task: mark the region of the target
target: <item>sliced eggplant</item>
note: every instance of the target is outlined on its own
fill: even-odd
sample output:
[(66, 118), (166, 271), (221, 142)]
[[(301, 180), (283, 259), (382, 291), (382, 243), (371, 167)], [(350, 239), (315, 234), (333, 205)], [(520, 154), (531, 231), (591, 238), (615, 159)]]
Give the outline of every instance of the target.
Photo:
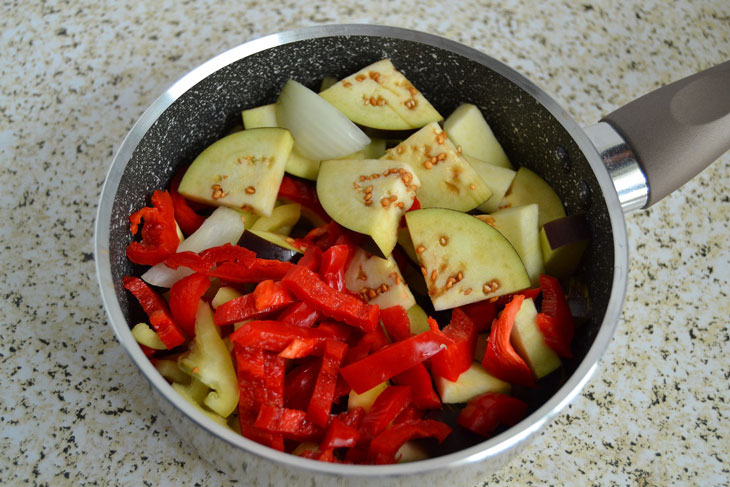
[(507, 394), (510, 392), (511, 388), (510, 384), (499, 379), (488, 373), (480, 363), (473, 362), (469, 369), (462, 373), (455, 382), (450, 381), (438, 375), (434, 375), (434, 383), (441, 399), (442, 403), (446, 404), (451, 403), (465, 403), (475, 397), (488, 392), (493, 392)]
[(504, 209), (488, 215), (477, 216), (494, 227), (507, 238), (517, 251), (521, 258), (529, 276), (532, 286), (537, 286), (539, 275), (545, 272), (538, 229), (538, 204), (532, 204), (523, 206)]
[(355, 253), (345, 273), (346, 288), (360, 295), (363, 299), (371, 304), (377, 304), (381, 309), (399, 305), (407, 310), (415, 304), (415, 300), (400, 272), (396, 262), (392, 255), (385, 259), (368, 253), (359, 248)]
[(474, 104), (461, 104), (444, 122), (444, 129), (448, 134), (450, 139), (462, 148), (463, 153), (469, 155), (493, 165), (511, 169), (513, 168), (508, 158), (479, 109)]
[(339, 224), (351, 230), (370, 236), (384, 256), (389, 256), (396, 244), (399, 223), (402, 215), (411, 207), (420, 181), (411, 168), (405, 163), (379, 159), (371, 160), (333, 160), (323, 161), (317, 181), (317, 193), (320, 203), (329, 216)]
[(258, 258), (274, 260), (296, 262), (302, 256), (302, 252), (289, 243), (284, 236), (275, 233), (259, 230), (249, 229), (243, 233), (238, 242), (239, 245), (255, 252)]
[(561, 363), (560, 359), (554, 351), (546, 344), (542, 333), (537, 324), (537, 311), (532, 299), (527, 298), (523, 302), (516, 316), (510, 337), (510, 340), (518, 354), (522, 357), (530, 368), (536, 379), (542, 378), (560, 367)]
[(488, 224), (470, 215), (452, 210), (435, 208), (407, 212), (406, 220), (428, 288), (429, 295), (435, 310), (442, 310), (514, 292), (529, 287), (530, 281), (519, 254), (504, 236)]
[(250, 207), (260, 214), (266, 216), (270, 214), (274, 207), (277, 191), (283, 177), (285, 166), (293, 145), (293, 138), (287, 130), (278, 128), (258, 128), (246, 130), (229, 135), (215, 142), (204, 150), (193, 162), (181, 180), (178, 191), (187, 198), (215, 206), (225, 206), (233, 208)]
[(506, 168), (493, 165), (481, 160), (468, 155), (464, 154), (464, 158), (484, 181), (492, 192), (492, 196), (478, 207), (479, 210), (488, 213), (498, 210), (499, 206), (510, 187), (516, 175), (516, 171)]
[(373, 404), (377, 398), (389, 385), (387, 381), (385, 381), (377, 385), (361, 394), (356, 393), (353, 389), (350, 391), (348, 399), (348, 409), (352, 409), (358, 407), (362, 407), (367, 412), (369, 412)]
[(360, 125), (385, 130), (404, 130), (422, 127), (429, 123), (439, 121), (443, 118), (403, 74), (397, 71), (389, 59), (384, 59), (368, 66), (349, 76), (319, 94), (337, 108), (351, 120)]
[(590, 241), (590, 227), (584, 214), (576, 214), (551, 221), (545, 224), (540, 232), (540, 241), (545, 268), (547, 273), (556, 277), (568, 277), (574, 274)]
[(418, 176), (422, 184), (416, 194), (423, 208), (439, 207), (465, 211), (472, 210), (490, 198), (492, 193), (486, 183), (459, 153), (456, 147), (448, 138), (438, 123), (434, 122), (424, 127), (397, 146), (386, 151), (383, 159), (402, 161), (410, 165)]
[[(301, 154), (295, 143), (287, 160), (285, 170), (287, 173), (310, 180), (316, 180), (319, 169), (320, 161), (307, 158)], [(279, 126), (276, 113), (277, 108), (275, 103), (246, 110), (242, 112), (243, 123), (247, 129)]]
[(407, 255), (414, 263), (418, 263), (418, 259), (408, 230), (405, 226), (401, 228), (399, 228), (397, 242), (403, 249)]
[(276, 104), (269, 104), (242, 111), (242, 121), (245, 129), (261, 128), (268, 127), (278, 127), (276, 116)]
[(532, 171), (524, 167), (520, 167), (517, 172), (509, 189), (499, 206), (505, 208), (521, 206), (533, 203), (537, 203), (539, 208), (539, 215), (538, 224), (540, 228), (546, 223), (565, 216), (565, 210), (559, 197), (548, 183), (538, 175)]
[(255, 223), (249, 228), (253, 230), (276, 233), (284, 235), (288, 235), (301, 216), (301, 204), (293, 203), (276, 206), (270, 216), (257, 219)]
[(418, 334), (430, 330), (430, 327), (428, 323), (428, 316), (424, 310), (418, 304), (414, 304), (412, 307), (407, 310), (408, 317), (410, 322), (410, 330), (412, 334)]

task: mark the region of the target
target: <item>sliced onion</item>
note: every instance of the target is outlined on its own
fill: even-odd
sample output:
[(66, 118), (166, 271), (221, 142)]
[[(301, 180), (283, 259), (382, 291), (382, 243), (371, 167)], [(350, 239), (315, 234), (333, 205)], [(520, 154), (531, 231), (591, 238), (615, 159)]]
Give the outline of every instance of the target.
[[(244, 224), (240, 213), (232, 209), (224, 207), (219, 207), (207, 218), (199, 228), (178, 246), (177, 252), (189, 251), (198, 252), (227, 243), (236, 244), (244, 232)], [(168, 267), (163, 263), (159, 263), (147, 270), (140, 278), (152, 285), (169, 288), (177, 281), (193, 273), (193, 271), (185, 267), (179, 267), (176, 271)]]
[(327, 101), (311, 90), (293, 80), (289, 80), (282, 90), (277, 103), (277, 119), (279, 124), (290, 131), (300, 152), (307, 158), (318, 160), (335, 159), (357, 152), (371, 142), (367, 135), (343, 114)]

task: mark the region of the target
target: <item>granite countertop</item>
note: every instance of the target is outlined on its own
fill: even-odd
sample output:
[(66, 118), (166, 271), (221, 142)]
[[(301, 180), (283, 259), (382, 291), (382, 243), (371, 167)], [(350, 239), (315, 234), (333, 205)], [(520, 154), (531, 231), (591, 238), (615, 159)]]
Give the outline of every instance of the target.
[[(593, 123), (618, 106), (658, 86), (730, 58), (730, 4), (725, 0), (538, 1), (378, 2), (355, 0), (348, 2), (245, 1), (206, 2), (4, 2), (0, 8), (0, 135), (1, 227), (0, 289), (4, 316), (0, 330), (0, 375), (4, 377), (0, 416), (0, 485), (247, 485), (246, 479), (230, 477), (202, 461), (159, 413), (148, 386), (120, 346), (106, 322), (94, 271), (92, 231), (99, 192), (116, 148), (144, 109), (170, 84), (193, 67), (228, 48), (266, 34), (305, 25), (348, 22), (389, 24), (422, 30), (460, 41), (506, 62), (544, 88), (584, 126)], [(727, 485), (730, 480), (730, 345), (728, 283), (730, 272), (730, 154), (726, 154), (691, 182), (650, 209), (627, 216), (631, 267), (623, 317), (600, 367), (580, 396), (509, 465), (483, 480), (491, 485)]]

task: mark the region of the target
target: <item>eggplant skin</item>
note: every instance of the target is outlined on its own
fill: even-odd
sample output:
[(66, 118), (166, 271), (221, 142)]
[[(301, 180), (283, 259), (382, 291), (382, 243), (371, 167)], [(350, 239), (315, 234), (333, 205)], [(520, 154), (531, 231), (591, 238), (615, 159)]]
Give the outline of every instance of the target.
[[(245, 231), (239, 240), (237, 244), (256, 253), (257, 258), (274, 260), (295, 263), (301, 258), (303, 254), (295, 249), (286, 247), (282, 244), (277, 243), (274, 239), (266, 238), (270, 236), (269, 232), (256, 232), (249, 229)], [(284, 237), (274, 234), (270, 234), (280, 238), (284, 242)]]

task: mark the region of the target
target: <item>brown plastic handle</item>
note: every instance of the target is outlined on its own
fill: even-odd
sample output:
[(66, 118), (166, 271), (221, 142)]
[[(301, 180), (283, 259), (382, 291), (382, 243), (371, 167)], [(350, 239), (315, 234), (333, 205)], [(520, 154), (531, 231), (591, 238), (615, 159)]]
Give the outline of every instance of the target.
[(631, 148), (647, 178), (649, 190), (649, 198), (645, 207), (651, 206), (693, 178), (730, 148), (730, 60), (716, 66), (665, 86), (635, 100), (607, 115), (603, 120), (613, 126), (624, 138)]

